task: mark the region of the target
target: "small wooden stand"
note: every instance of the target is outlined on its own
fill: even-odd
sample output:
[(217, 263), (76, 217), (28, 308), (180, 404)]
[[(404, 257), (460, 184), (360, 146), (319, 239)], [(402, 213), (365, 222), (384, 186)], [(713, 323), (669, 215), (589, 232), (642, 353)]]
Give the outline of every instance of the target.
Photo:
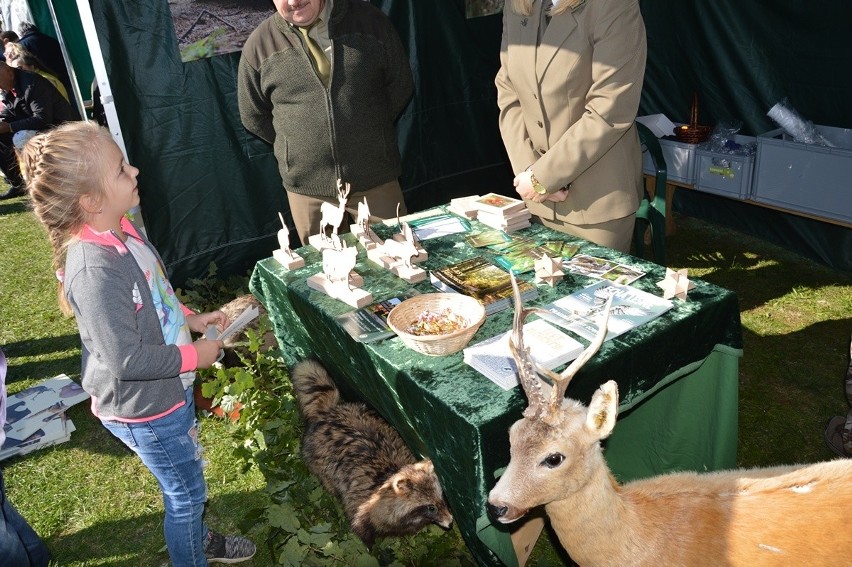
[(326, 236), (323, 234), (315, 234), (308, 237), (308, 244), (312, 246), (319, 251), (323, 251), (327, 249), (339, 249), (341, 246), (339, 237), (333, 233), (332, 236)]
[(303, 267), (305, 266), (305, 261), (300, 255), (290, 250), (277, 249), (273, 251), (273, 258), (277, 261), (287, 270), (291, 270)]
[(307, 278), (307, 285), (311, 288), (350, 305), (357, 308), (364, 307), (372, 302), (372, 294), (361, 288), (364, 282), (363, 278), (355, 272), (351, 272), (347, 281), (332, 281), (323, 273), (319, 273)]
[(304, 259), (299, 255), (291, 250), (289, 240), (289, 230), (283, 216), (279, 211), (279, 218), (282, 224), (282, 229), (278, 230), (277, 237), (280, 248), (273, 251), (273, 258), (280, 263), (285, 269), (290, 270), (300, 268), (305, 265)]
[(412, 266), (407, 266), (403, 260), (391, 256), (386, 253), (383, 246), (378, 246), (367, 251), (368, 259), (388, 270), (397, 276), (410, 283), (417, 283), (426, 279), (427, 275), (426, 271), (414, 265), (414, 257), (411, 258)]
[(356, 238), (359, 243), (368, 251), (373, 249), (380, 245), (381, 240), (372, 229), (368, 225), (365, 229), (362, 225), (356, 224), (352, 224), (350, 227), (350, 231)]

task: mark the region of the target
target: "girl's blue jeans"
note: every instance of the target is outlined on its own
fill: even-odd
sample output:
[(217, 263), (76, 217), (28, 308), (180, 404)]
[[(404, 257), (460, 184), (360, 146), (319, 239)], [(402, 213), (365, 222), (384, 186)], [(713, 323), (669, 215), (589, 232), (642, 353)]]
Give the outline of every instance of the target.
[(184, 406), (163, 417), (148, 422), (130, 423), (102, 420), (103, 425), (114, 435), (138, 455), (157, 480), (163, 495), (165, 511), (164, 534), (170, 558), (174, 567), (204, 567), (208, 565), (203, 549), (207, 538), (207, 529), (202, 519), (207, 495), (206, 483), (204, 479), (192, 388), (188, 388)]

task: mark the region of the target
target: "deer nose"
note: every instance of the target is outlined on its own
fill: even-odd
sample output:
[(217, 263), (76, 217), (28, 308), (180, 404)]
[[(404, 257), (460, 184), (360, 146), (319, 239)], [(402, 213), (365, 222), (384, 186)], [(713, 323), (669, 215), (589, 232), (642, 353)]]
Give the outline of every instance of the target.
[(498, 519), (502, 517), (506, 514), (508, 510), (508, 506), (500, 506), (494, 505), (489, 503), (487, 507), (489, 515), (494, 519)]

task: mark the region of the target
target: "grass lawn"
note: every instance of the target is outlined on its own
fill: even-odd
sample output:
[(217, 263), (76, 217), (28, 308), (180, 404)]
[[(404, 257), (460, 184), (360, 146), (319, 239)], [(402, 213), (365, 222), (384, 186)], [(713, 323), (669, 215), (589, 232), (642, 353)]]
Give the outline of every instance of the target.
[[(739, 299), (744, 333), (744, 355), (740, 365), (739, 464), (746, 467), (832, 459), (822, 439), (824, 424), (830, 416), (847, 412), (843, 388), (852, 322), (852, 274), (831, 269), (742, 234), (690, 219), (678, 218), (678, 233), (668, 238), (669, 263), (672, 268), (687, 268), (690, 275), (736, 291)], [(77, 429), (70, 442), (4, 463), (8, 496), (46, 542), (59, 566), (159, 566), (168, 563), (162, 536), (162, 504), (155, 481), (141, 463), (97, 422), (84, 402), (68, 411)], [(8, 388), (11, 394), (61, 372), (79, 380), (79, 341), (73, 319), (63, 318), (56, 307), (56, 288), (48, 242), (23, 198), (0, 202), (0, 342), (9, 359)], [(250, 525), (245, 512), (266, 505), (265, 480), (256, 469), (244, 473), (233, 458), (227, 425), (218, 419), (202, 419), (202, 439), (209, 464), (206, 472), (210, 499), (207, 522), (222, 531), (242, 531), (258, 543), (258, 557), (244, 565), (270, 566), (275, 563), (264, 543), (265, 525)], [(553, 564), (552, 553), (538, 550), (530, 564)]]

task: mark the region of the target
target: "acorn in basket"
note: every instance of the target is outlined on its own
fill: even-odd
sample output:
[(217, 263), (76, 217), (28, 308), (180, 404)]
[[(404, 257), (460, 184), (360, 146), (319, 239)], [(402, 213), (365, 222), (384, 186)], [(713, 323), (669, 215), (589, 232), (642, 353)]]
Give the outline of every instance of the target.
[(406, 346), (420, 353), (432, 356), (440, 356), (456, 353), (465, 347), (485, 320), (485, 309), (481, 302), (466, 295), (451, 293), (429, 293), (415, 296), (404, 301), (392, 309), (388, 317), (388, 324)]

